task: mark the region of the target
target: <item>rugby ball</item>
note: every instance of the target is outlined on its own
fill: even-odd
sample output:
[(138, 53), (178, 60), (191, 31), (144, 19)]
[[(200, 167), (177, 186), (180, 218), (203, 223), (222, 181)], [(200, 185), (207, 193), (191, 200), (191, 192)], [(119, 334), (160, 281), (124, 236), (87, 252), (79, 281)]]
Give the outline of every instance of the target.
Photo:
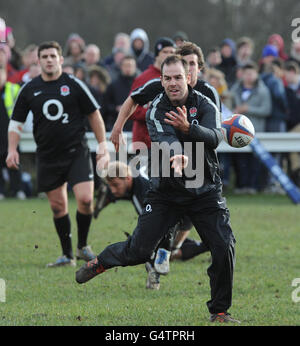
[(255, 135), (255, 130), (253, 125), (249, 118), (244, 115), (240, 114), (234, 114), (233, 116), (227, 119), (222, 122), (222, 126), (221, 128), (223, 136), (225, 142), (231, 146), (237, 148), (241, 148), (246, 146), (250, 144), (253, 139)]

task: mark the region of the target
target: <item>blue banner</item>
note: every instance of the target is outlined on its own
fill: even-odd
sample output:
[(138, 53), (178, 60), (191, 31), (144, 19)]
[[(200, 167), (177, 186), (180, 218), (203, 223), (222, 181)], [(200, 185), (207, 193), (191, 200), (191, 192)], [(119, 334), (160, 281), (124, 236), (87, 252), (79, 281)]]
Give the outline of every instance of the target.
[(284, 172), (273, 157), (262, 145), (257, 138), (254, 138), (250, 144), (252, 150), (266, 167), (275, 179), (279, 182), (282, 187), (286, 192), (292, 201), (296, 204), (300, 203), (300, 192), (298, 188), (290, 179)]

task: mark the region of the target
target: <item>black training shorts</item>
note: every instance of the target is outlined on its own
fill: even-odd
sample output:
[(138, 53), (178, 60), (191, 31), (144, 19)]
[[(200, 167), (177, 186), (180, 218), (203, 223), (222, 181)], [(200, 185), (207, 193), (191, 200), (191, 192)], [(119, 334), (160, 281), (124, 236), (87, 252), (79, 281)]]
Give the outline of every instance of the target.
[(78, 147), (72, 148), (64, 155), (59, 156), (56, 160), (37, 159), (37, 174), (38, 192), (47, 192), (55, 189), (61, 186), (67, 181), (71, 187), (81, 182), (92, 181), (94, 178), (92, 161), (89, 149), (79, 145)]

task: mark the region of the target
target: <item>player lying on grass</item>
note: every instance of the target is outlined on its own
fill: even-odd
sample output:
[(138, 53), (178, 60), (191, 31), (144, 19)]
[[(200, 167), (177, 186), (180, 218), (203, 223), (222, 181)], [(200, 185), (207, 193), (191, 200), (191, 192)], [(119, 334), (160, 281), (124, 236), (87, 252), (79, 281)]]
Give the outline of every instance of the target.
[[(94, 209), (94, 218), (97, 218), (100, 212), (111, 203), (115, 203), (119, 199), (131, 200), (138, 214), (140, 214), (142, 209), (142, 203), (150, 184), (149, 180), (142, 170), (139, 177), (132, 177), (130, 168), (125, 164), (117, 161), (110, 164), (105, 181), (101, 178)], [(185, 261), (193, 258), (203, 253), (208, 251), (208, 249), (204, 243), (193, 239), (188, 238), (192, 225), (189, 219), (185, 217), (178, 223), (173, 231), (173, 236), (169, 236), (169, 244), (164, 244), (165, 248), (158, 251), (156, 266), (159, 261), (161, 263), (159, 272), (162, 274), (166, 274), (169, 270), (169, 260), (181, 260)], [(117, 173), (117, 177), (110, 176), (116, 171)], [(118, 174), (122, 170), (122, 177), (120, 178)]]
[[(142, 214), (143, 202), (147, 192), (150, 187), (150, 182), (146, 176), (140, 175), (133, 177), (130, 167), (124, 163), (117, 161), (109, 163), (106, 173), (105, 180), (101, 180), (101, 184), (98, 191), (97, 201), (95, 207), (94, 215), (96, 219), (102, 209), (108, 205), (122, 199), (131, 201), (135, 208), (138, 214)], [(146, 263), (146, 267), (148, 274), (146, 287), (152, 289), (159, 289), (160, 285), (160, 274), (165, 275), (169, 272), (169, 261), (171, 250), (176, 251), (176, 259), (181, 258), (186, 260), (198, 255), (208, 250), (206, 246), (202, 243), (191, 239), (186, 239), (192, 227), (191, 221), (185, 216), (175, 227), (171, 229), (169, 234), (161, 243), (153, 260)], [(180, 258), (178, 255), (181, 253)]]

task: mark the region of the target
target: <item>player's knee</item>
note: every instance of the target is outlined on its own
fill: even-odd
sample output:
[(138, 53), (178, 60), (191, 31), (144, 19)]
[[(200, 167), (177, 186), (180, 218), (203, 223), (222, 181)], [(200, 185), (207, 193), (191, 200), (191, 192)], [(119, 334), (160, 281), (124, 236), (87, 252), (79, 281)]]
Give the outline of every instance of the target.
[(60, 216), (65, 214), (66, 210), (66, 208), (64, 204), (57, 200), (58, 201), (51, 201), (50, 204), (51, 209), (55, 217), (60, 217)]
[(91, 196), (89, 195), (84, 195), (79, 198), (78, 203), (84, 207), (85, 208), (91, 208), (92, 206), (93, 200)]

